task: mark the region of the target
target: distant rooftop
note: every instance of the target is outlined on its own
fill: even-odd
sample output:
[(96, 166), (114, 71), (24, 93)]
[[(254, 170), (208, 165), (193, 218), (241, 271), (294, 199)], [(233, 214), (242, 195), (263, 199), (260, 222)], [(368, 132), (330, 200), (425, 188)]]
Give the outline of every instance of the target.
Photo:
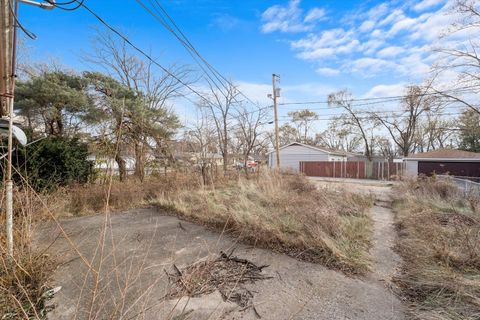
[(427, 152), (413, 154), (405, 158), (407, 159), (445, 159), (480, 159), (480, 153), (471, 152), (467, 151), (451, 149), (437, 149), (439, 150), (434, 150)]

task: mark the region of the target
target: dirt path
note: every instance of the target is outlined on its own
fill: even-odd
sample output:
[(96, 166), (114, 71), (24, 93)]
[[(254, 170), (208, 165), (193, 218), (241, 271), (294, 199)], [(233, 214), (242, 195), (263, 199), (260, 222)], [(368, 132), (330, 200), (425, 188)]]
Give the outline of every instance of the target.
[[(298, 319), (311, 320), (331, 320), (350, 319), (369, 320), (404, 319), (402, 303), (389, 290), (390, 277), (399, 261), (391, 250), (393, 236), (390, 211), (379, 202), (372, 210), (375, 227), (372, 254), (376, 260), (374, 270), (369, 277), (353, 278), (319, 265), (299, 261), (287, 256), (269, 251), (238, 244), (234, 239), (208, 230), (203, 227), (168, 216), (151, 209), (135, 210), (112, 216), (106, 236), (103, 259), (99, 259), (98, 240), (102, 234), (103, 215), (64, 220), (61, 224), (69, 236), (78, 246), (78, 250), (90, 261), (102, 262), (101, 282), (95, 307), (84, 309), (76, 319), (85, 319), (88, 312), (100, 312), (116, 308), (125, 310), (134, 304), (134, 310), (144, 310), (143, 319), (234, 319), (238, 320), (259, 319), (252, 308), (245, 309), (233, 303), (224, 302), (219, 293), (215, 292), (201, 297), (164, 300), (168, 285), (165, 270), (172, 272), (173, 264), (181, 268), (213, 253), (236, 247), (235, 255), (249, 260), (258, 265), (270, 265), (264, 270), (271, 278), (248, 286), (253, 295), (252, 301), (259, 316), (268, 320)], [(72, 319), (80, 296), (83, 305), (88, 306), (92, 301), (94, 275), (87, 273), (88, 268), (71, 248), (53, 224), (47, 224), (37, 231), (37, 244), (42, 247), (48, 246), (56, 239), (49, 250), (63, 262), (55, 274), (55, 285), (61, 285), (62, 289), (53, 301), (58, 307), (50, 314), (49, 319)], [(389, 189), (381, 189), (387, 195)]]
[(391, 203), (389, 200), (377, 198), (371, 212), (374, 223), (373, 245), (371, 252), (375, 262), (372, 276), (380, 281), (384, 281), (389, 285), (392, 277), (401, 263), (401, 258), (392, 249), (394, 245), (396, 232), (393, 223), (393, 213), (390, 207)]

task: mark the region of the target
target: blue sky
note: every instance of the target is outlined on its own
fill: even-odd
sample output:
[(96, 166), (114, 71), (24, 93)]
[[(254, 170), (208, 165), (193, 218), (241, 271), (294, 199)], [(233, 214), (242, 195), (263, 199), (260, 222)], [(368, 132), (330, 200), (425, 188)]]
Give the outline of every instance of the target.
[[(273, 72), (281, 75), (282, 101), (296, 101), (325, 100), (328, 93), (348, 87), (357, 97), (385, 96), (401, 94), (405, 84), (423, 81), (436, 57), (431, 49), (439, 44), (438, 36), (453, 19), (448, 13), (448, 4), (446, 0), (398, 1), (373, 1), (293, 0), (289, 1), (269, 0), (222, 1), (218, 0), (172, 0), (160, 1), (203, 56), (223, 74), (239, 83), (243, 91), (262, 104), (270, 103), (265, 95), (271, 91), (271, 76)], [(39, 39), (27, 43), (33, 48), (30, 56), (33, 61), (40, 61), (52, 58), (73, 69), (81, 70), (89, 68), (80, 60), (80, 52), (89, 52), (91, 39), (100, 23), (85, 10), (67, 11), (57, 10), (47, 11), (21, 4), (20, 19), (25, 27), (36, 34)], [(161, 63), (168, 65), (173, 63), (193, 65), (193, 61), (186, 51), (160, 23), (153, 18), (134, 0), (85, 0), (87, 4), (108, 22), (126, 34), (135, 44), (152, 53)], [(177, 106), (179, 113), (187, 113), (189, 106)], [(283, 116), (289, 110), (285, 108), (280, 112)]]

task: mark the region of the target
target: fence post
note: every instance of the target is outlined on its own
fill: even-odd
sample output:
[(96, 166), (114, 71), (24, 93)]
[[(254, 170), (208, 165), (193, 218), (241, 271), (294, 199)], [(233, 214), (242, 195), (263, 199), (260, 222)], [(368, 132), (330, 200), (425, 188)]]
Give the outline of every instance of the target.
[(333, 178), (335, 178), (335, 159), (333, 162)]

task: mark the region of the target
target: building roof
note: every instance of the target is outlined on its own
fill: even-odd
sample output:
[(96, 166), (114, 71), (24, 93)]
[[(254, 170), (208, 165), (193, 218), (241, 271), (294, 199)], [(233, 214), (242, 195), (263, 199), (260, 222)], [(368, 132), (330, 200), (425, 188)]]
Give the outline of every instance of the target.
[(413, 154), (405, 158), (406, 160), (429, 159), (443, 159), (447, 160), (449, 159), (478, 160), (480, 161), (480, 153), (471, 152), (467, 151), (451, 149), (437, 149), (439, 150), (434, 150), (427, 152)]
[[(309, 145), (298, 142), (294, 142), (292, 143), (291, 143), (281, 147), (280, 150), (284, 149), (293, 145), (297, 145), (301, 146), (315, 150), (323, 152), (329, 154), (344, 156), (347, 156), (347, 153), (339, 150), (335, 150), (327, 148), (320, 147), (314, 146)], [(273, 150), (269, 152), (269, 154), (275, 152), (275, 150)]]

